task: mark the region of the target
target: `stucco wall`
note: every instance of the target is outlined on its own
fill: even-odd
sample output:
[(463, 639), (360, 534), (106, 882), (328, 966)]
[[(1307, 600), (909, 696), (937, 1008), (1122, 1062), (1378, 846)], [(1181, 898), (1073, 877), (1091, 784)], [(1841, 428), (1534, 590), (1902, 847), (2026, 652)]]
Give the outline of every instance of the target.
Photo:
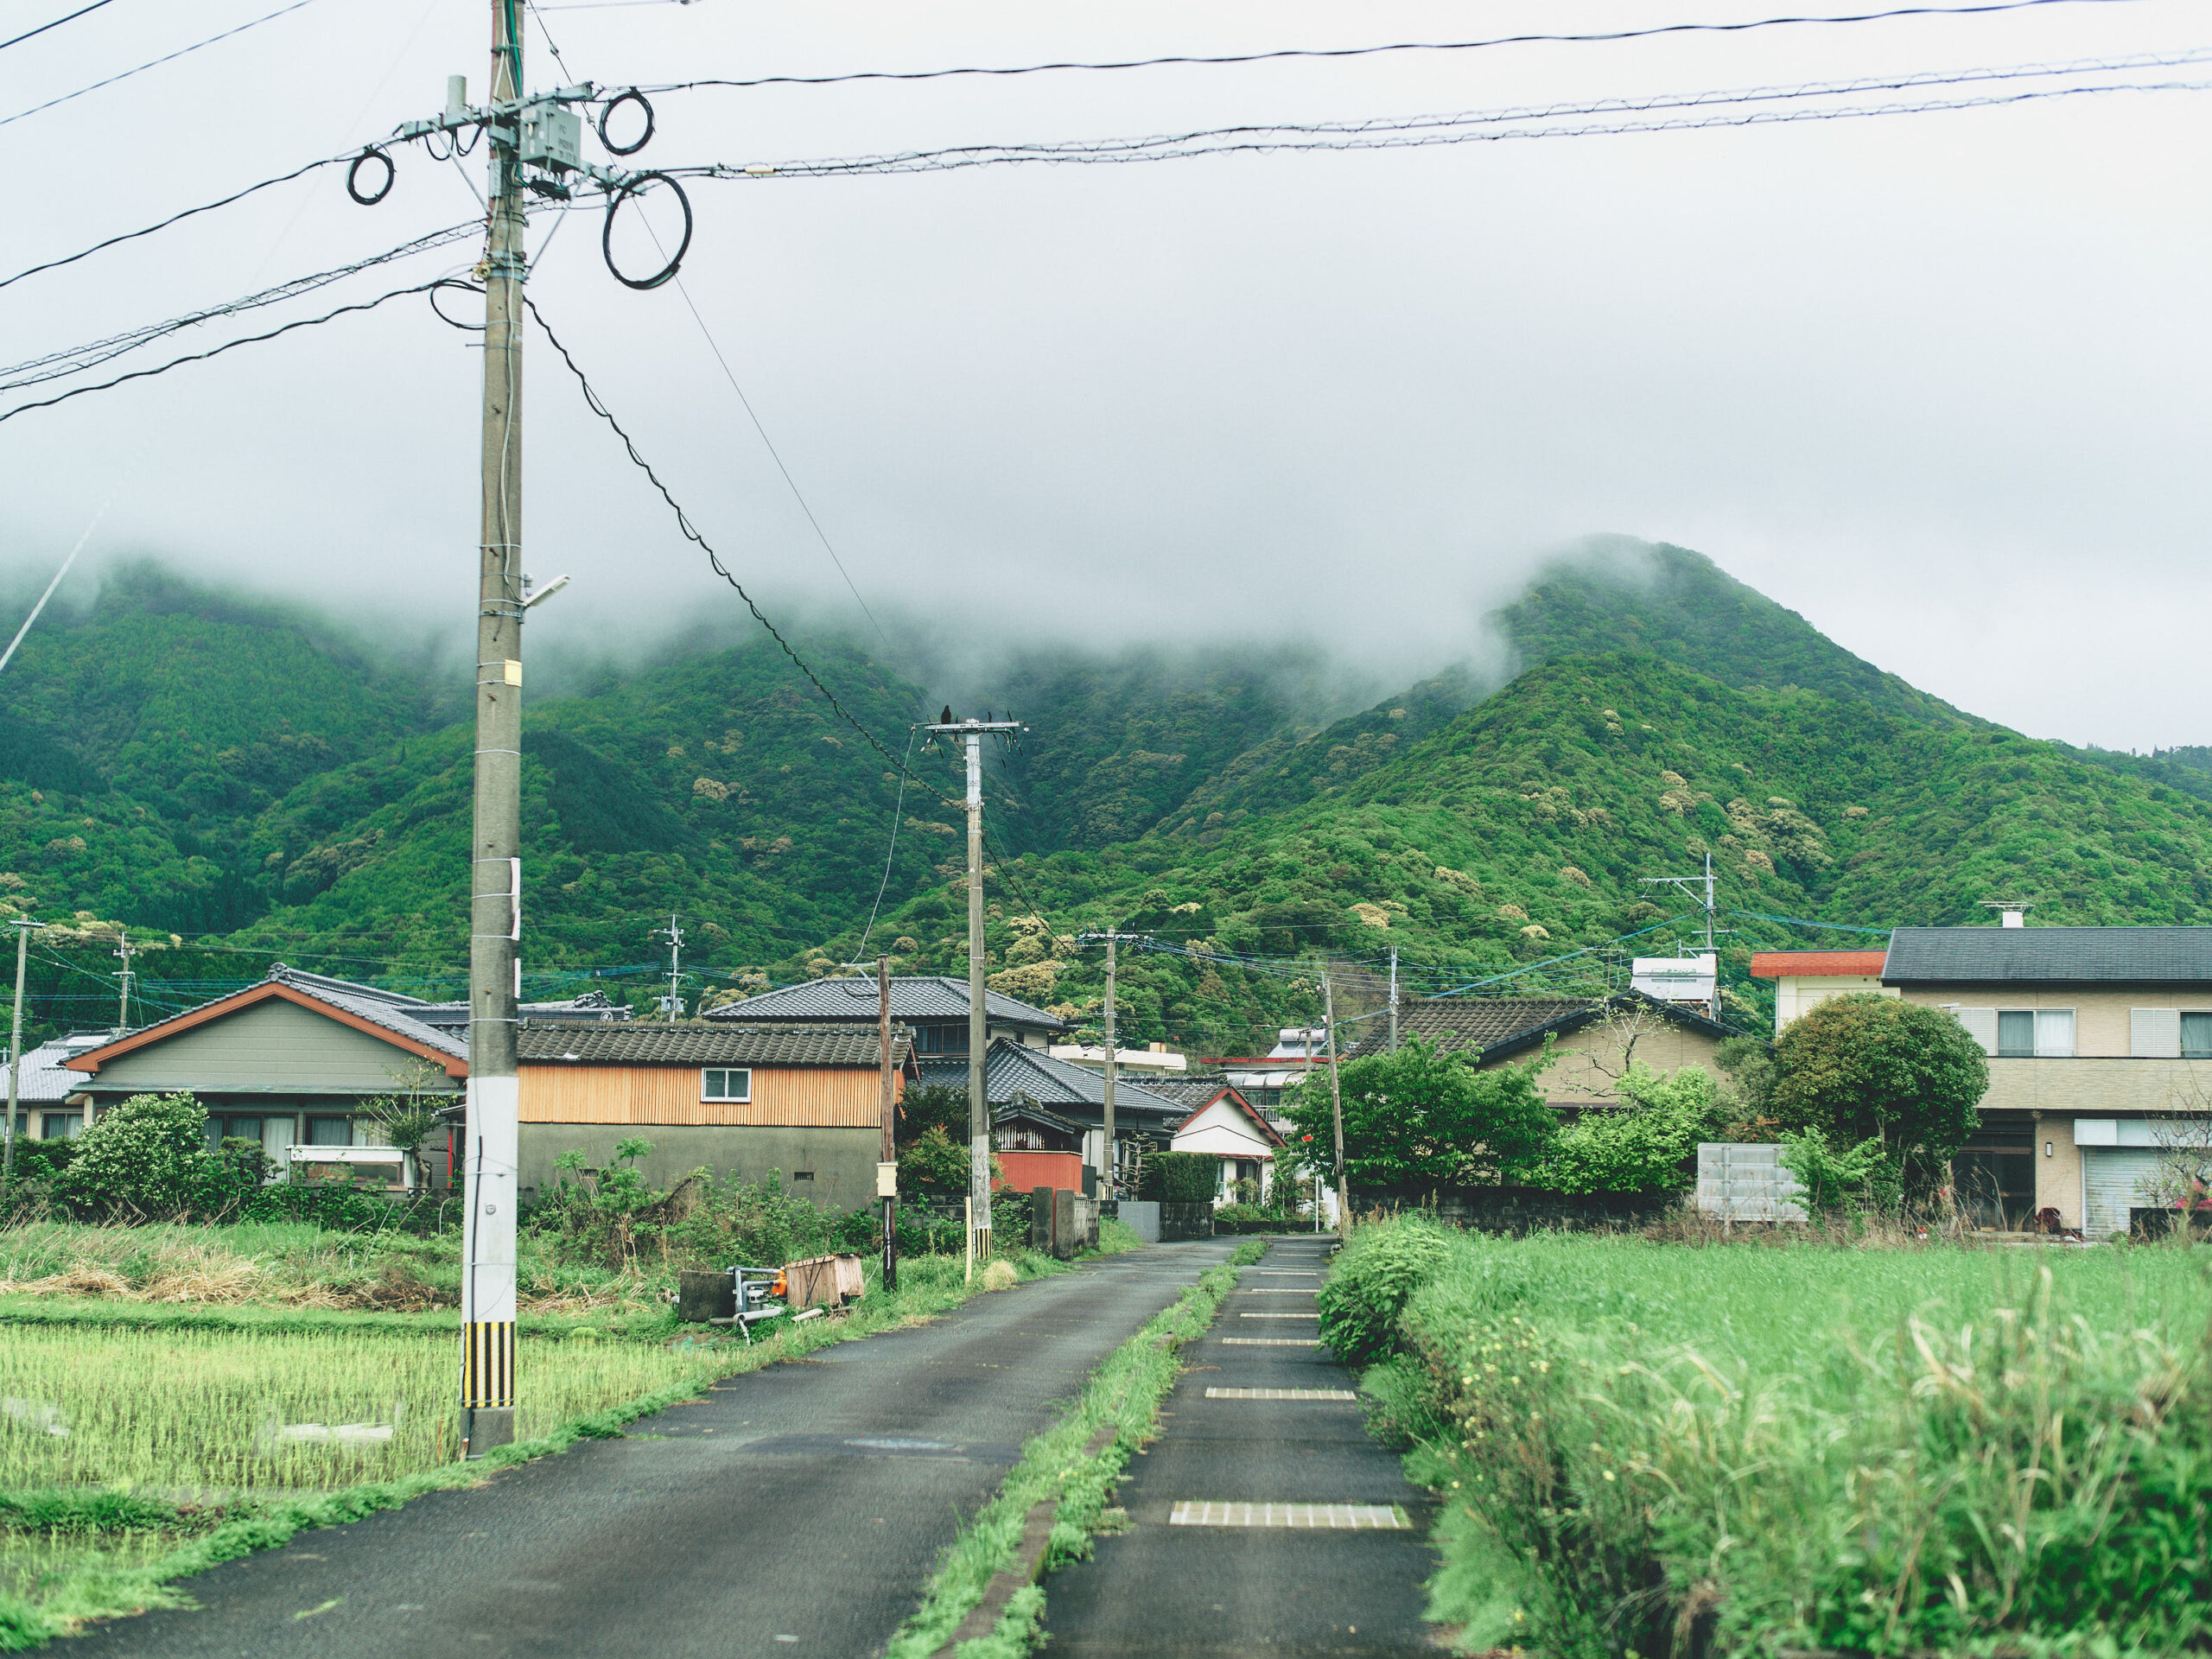
[[(1555, 1104), (1579, 1105), (1613, 1099), (1613, 1078), (1624, 1069), (1624, 1032), (1600, 1020), (1557, 1039), (1555, 1063), (1537, 1082), (1544, 1098)], [(1713, 1072), (1717, 1040), (1703, 1032), (1656, 1016), (1648, 1018), (1633, 1039), (1633, 1058), (1660, 1071), (1669, 1071), (1693, 1063)], [(1534, 1057), (1535, 1050), (1524, 1050), (1496, 1064), (1519, 1064)]]
[[(2130, 1009), (2160, 1008), (2192, 1012), (2212, 1012), (2212, 986), (2194, 989), (2167, 987), (2035, 987), (2005, 983), (1906, 987), (1903, 994), (1906, 1001), (1929, 1006), (1959, 1005), (2008, 1010), (2071, 1009), (2075, 1013), (2075, 1052), (2078, 1057), (2128, 1058), (2131, 1054)], [(2207, 1065), (2207, 1078), (2212, 1078), (2212, 1065)]]
[[(555, 1161), (563, 1151), (580, 1150), (588, 1166), (602, 1167), (613, 1161), (616, 1143), (632, 1135), (652, 1141), (654, 1150), (636, 1166), (649, 1183), (666, 1185), (704, 1165), (719, 1179), (760, 1179), (772, 1170), (781, 1172), (785, 1189), (826, 1209), (849, 1210), (873, 1201), (880, 1139), (880, 1130), (832, 1128), (705, 1127), (524, 1123), (520, 1141), (521, 1185), (524, 1191), (550, 1189), (556, 1174)], [(800, 1172), (812, 1172), (812, 1181), (794, 1179)]]
[(2058, 1211), (2063, 1224), (2071, 1228), (2082, 1226), (2082, 1189), (2081, 1154), (2074, 1139), (2072, 1114), (2038, 1116), (2035, 1128), (2036, 1204), (2038, 1210), (2050, 1206)]

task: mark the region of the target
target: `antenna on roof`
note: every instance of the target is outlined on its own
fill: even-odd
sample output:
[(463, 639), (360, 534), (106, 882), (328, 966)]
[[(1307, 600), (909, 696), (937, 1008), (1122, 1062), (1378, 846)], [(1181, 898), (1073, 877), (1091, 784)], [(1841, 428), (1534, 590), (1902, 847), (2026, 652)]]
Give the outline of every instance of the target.
[(2001, 926), (2007, 928), (2018, 928), (2025, 926), (2024, 916), (2032, 906), (2031, 901), (2017, 899), (1986, 899), (1980, 901), (1980, 906), (1999, 912)]

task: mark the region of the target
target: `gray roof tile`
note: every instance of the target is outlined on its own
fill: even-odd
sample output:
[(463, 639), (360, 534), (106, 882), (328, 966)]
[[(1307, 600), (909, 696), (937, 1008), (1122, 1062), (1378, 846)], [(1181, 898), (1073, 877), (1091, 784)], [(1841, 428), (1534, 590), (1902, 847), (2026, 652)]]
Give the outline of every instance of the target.
[[(1052, 1058), (1042, 1051), (999, 1038), (991, 1043), (986, 1056), (985, 1093), (994, 1109), (1012, 1103), (1020, 1096), (1042, 1107), (1095, 1123), (1103, 1121), (1103, 1075)], [(1116, 1080), (1117, 1128), (1122, 1120), (1151, 1122), (1180, 1118), (1187, 1109), (1145, 1086)], [(925, 1058), (918, 1064), (922, 1084), (965, 1090), (968, 1080), (968, 1058), (964, 1056)]]
[[(525, 1022), (518, 1036), (519, 1059), (524, 1063), (874, 1068), (880, 1063), (880, 1038), (875, 1025), (836, 1027), (819, 1024), (771, 1026), (642, 1021), (625, 1024), (557, 1025), (537, 1027)], [(911, 1036), (903, 1027), (893, 1027), (893, 1065), (904, 1065), (910, 1052)]]
[(1885, 984), (2005, 982), (2212, 983), (2212, 926), (2026, 927), (1937, 927), (1895, 929), (1882, 976)]
[[(710, 1010), (704, 1017), (719, 1022), (873, 1019), (880, 1003), (874, 978), (855, 976), (825, 979), (772, 990)], [(891, 982), (893, 1020), (939, 1021), (965, 1018), (970, 1010), (967, 982), (950, 976), (894, 976)], [(1041, 1009), (987, 988), (986, 1010), (990, 1019), (1052, 1033), (1065, 1029), (1065, 1021)]]

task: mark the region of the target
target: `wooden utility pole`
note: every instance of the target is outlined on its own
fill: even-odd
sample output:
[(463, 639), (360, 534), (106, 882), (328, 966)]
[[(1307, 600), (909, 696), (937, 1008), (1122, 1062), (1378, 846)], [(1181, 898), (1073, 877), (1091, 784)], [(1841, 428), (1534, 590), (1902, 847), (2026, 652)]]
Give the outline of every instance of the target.
[(1325, 1034), (1331, 1080), (1334, 1136), (1334, 1173), (1339, 1206), (1339, 1235), (1348, 1238), (1351, 1229), (1351, 1198), (1345, 1184), (1344, 1130), (1332, 982), (1325, 969), (1322, 977), (1325, 994)]
[[(505, 120), (488, 122), (491, 188), (486, 254), (477, 270), (486, 289), (480, 453), (481, 483), (471, 896), (469, 1065), (464, 1156), (461, 1425), (464, 1455), (475, 1458), (515, 1437), (515, 1228), (518, 1196), (518, 1081), (517, 1066), (521, 899), (519, 816), (524, 582), (521, 563), (522, 362), (524, 206), (519, 155), (519, 110)], [(518, 0), (492, 0), (491, 105), (514, 107), (523, 94)]]
[(982, 884), (983, 853), (981, 743), (987, 733), (1009, 736), (1023, 729), (1017, 721), (969, 719), (953, 722), (948, 707), (942, 720), (924, 728), (934, 735), (955, 735), (962, 740), (965, 760), (968, 874), (969, 1027), (969, 1092), (971, 1159), (968, 1221), (971, 1260), (987, 1260), (990, 1252), (991, 1208), (989, 1182), (991, 1124), (986, 1084), (987, 1016), (985, 973), (987, 960)]
[(37, 923), (20, 918), (13, 922), (18, 938), (9, 1069), (8, 1096), (3, 1135), (0, 1135), (0, 1190), (3, 1190), (11, 1180), (19, 1099), (19, 1084), (23, 1000), (29, 936)]
[(895, 1141), (896, 1109), (893, 1059), (889, 957), (882, 954), (878, 958), (880, 1144), (878, 1190), (882, 1204), (883, 1237), (881, 1269), (883, 1288), (887, 1294), (896, 1287), (895, 1202), (897, 1162)]

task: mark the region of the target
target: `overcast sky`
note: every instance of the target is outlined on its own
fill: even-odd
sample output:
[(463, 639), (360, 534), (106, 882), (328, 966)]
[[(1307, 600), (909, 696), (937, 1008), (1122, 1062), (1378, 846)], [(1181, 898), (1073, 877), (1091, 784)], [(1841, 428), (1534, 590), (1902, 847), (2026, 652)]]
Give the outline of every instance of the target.
[[(2036, 734), (2122, 747), (2207, 742), (2212, 200), (2202, 175), (2212, 94), (2173, 91), (1867, 120), (1380, 151), (699, 184), (684, 288), (632, 294), (602, 268), (596, 214), (561, 227), (531, 289), (703, 529), (764, 595), (792, 610), (850, 601), (686, 307), (695, 303), (863, 595), (887, 626), (921, 615), (972, 645), (1317, 634), (1391, 679), (1408, 680), (1471, 649), (1475, 617), (1567, 538), (1611, 531), (1693, 545), (1864, 656), (1955, 703)], [(381, 633), (463, 632), (474, 612), (479, 355), (415, 300), (0, 426), (0, 582), (41, 581), (106, 503), (86, 564), (135, 553), (332, 605)], [(1252, 121), (1338, 120), (2194, 48), (2212, 44), (2203, 0), (2126, 0), (1986, 16), (1330, 61), (666, 95), (644, 163), (767, 162), (961, 143), (1115, 137)], [(484, 92), (489, 20), (476, 0), (315, 0), (292, 16), (0, 130), (10, 183), (9, 272), (435, 112), (451, 72)], [(1772, 0), (1453, 0), (1447, 3), (696, 3), (547, 8), (571, 77), (604, 83), (1353, 44), (1763, 16)], [(355, 208), (329, 171), (0, 293), (0, 358), (10, 363), (340, 264), (477, 214), (483, 159), (441, 166), (410, 149), (383, 207)], [(750, 627), (534, 335), (527, 368), (526, 564), (576, 584), (540, 613), (539, 648)], [(273, 10), (277, 0), (119, 0), (0, 54), (0, 116)], [(306, 302), (157, 346), (149, 360), (474, 263), (466, 245), (378, 270)], [(70, 0), (0, 0), (0, 38), (67, 12)], [(2116, 79), (2212, 81), (2212, 62)], [(531, 83), (564, 79), (531, 29)]]

